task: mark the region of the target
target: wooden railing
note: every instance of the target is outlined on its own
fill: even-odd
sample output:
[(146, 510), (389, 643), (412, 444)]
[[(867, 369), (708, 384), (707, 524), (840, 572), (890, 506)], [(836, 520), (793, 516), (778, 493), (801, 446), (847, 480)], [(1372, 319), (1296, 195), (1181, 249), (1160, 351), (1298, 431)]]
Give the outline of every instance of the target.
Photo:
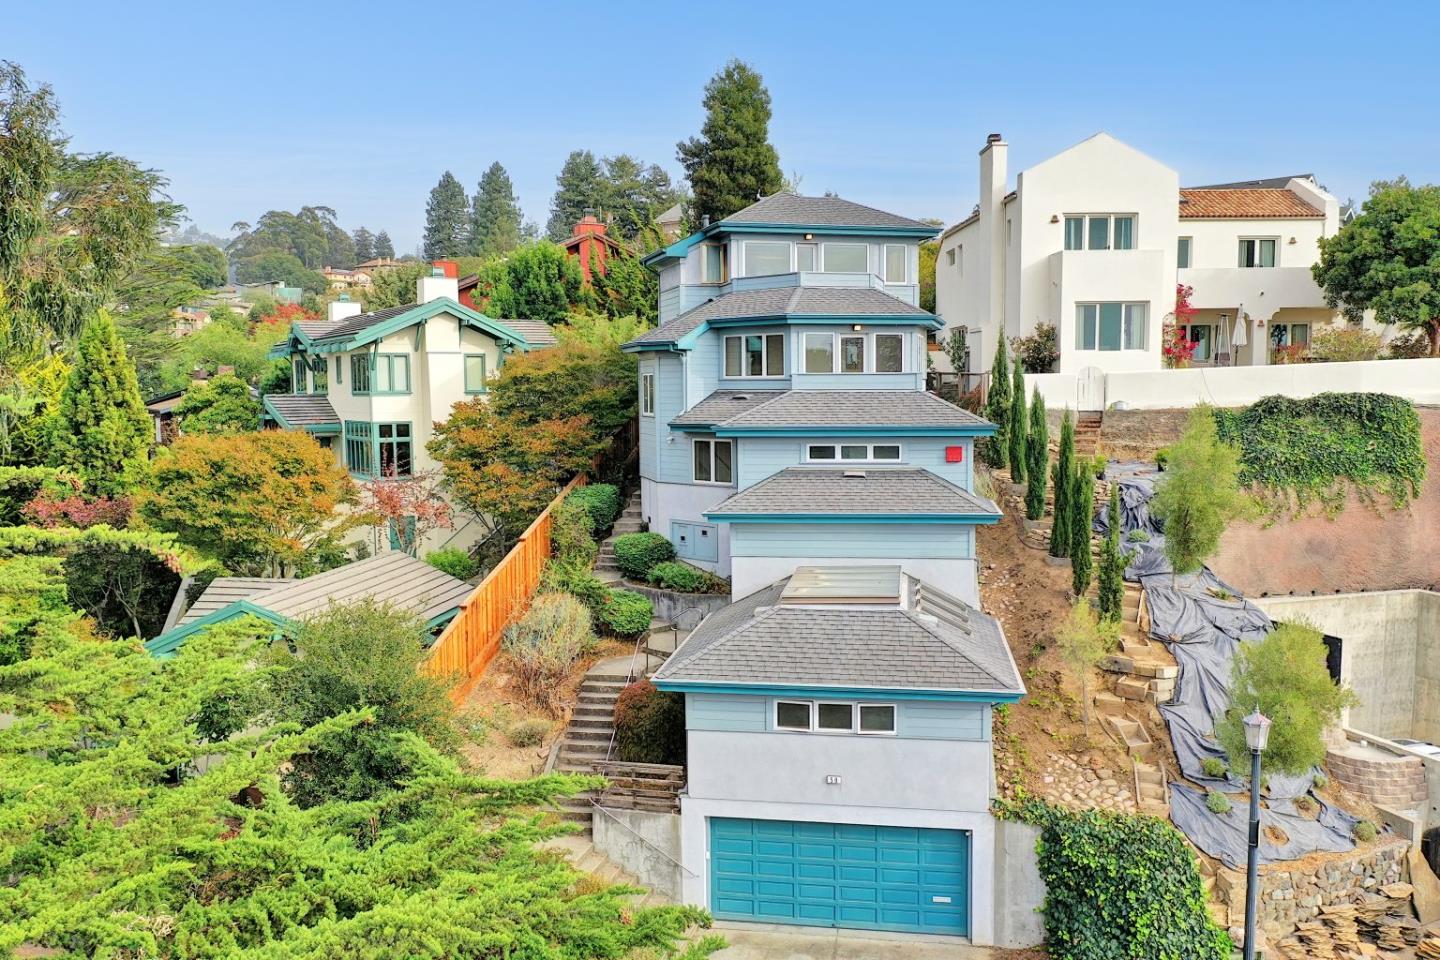
[(456, 704), (462, 702), (500, 650), (505, 629), (525, 612), (539, 584), (545, 563), (551, 555), (552, 513), (569, 493), (586, 483), (585, 475), (578, 475), (567, 484), (519, 538), (515, 545), (464, 601), (459, 612), (434, 643), (423, 665), (424, 672), (440, 676), (460, 676), (460, 681), (451, 692)]
[(591, 765), (595, 772), (606, 777), (609, 782), (597, 799), (598, 804), (605, 807), (663, 813), (675, 813), (679, 811), (679, 795), (687, 783), (685, 766), (662, 764), (633, 763), (618, 761), (598, 761)]

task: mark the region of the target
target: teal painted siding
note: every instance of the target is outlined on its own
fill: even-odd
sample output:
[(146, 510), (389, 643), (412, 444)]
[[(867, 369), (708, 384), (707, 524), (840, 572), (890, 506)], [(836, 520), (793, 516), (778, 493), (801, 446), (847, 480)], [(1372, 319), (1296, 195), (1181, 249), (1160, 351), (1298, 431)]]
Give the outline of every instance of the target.
[[(803, 464), (807, 446), (811, 443), (838, 444), (842, 442), (867, 443), (899, 443), (902, 448), (902, 459), (899, 465), (920, 467), (964, 489), (973, 491), (972, 483), (973, 439), (967, 438), (901, 437), (897, 438), (874, 435), (865, 437), (796, 439), (790, 438), (739, 438), (738, 463), (738, 488), (744, 489), (788, 467)], [(946, 463), (945, 448), (959, 445), (963, 451), (961, 463)], [(853, 464), (857, 469), (868, 465)]]
[(990, 739), (989, 705), (974, 703), (927, 701), (900, 701), (897, 721), (897, 735), (902, 738), (921, 739), (943, 739), (985, 741)]
[(690, 446), (683, 436), (677, 435), (674, 443), (667, 442), (670, 435), (668, 422), (687, 409), (685, 402), (684, 365), (680, 356), (666, 354), (659, 357), (656, 393), (657, 417), (657, 479), (667, 482), (689, 483), (692, 479)]
[(682, 288), (678, 286), (661, 292), (659, 299), (659, 310), (658, 323), (663, 324), (679, 315), (682, 298)]
[(858, 556), (871, 559), (973, 559), (973, 526), (957, 524), (829, 524), (735, 523), (730, 525), (730, 548), (732, 557), (781, 557), (852, 558)]
[[(639, 427), (639, 468), (641, 476), (650, 479), (657, 479), (658, 459), (657, 437), (663, 429), (657, 416), (642, 416), (638, 417)], [(654, 358), (646, 357), (641, 359), (638, 365), (638, 375), (657, 373), (657, 362)], [(657, 380), (656, 389), (656, 401), (658, 407), (659, 399), (659, 385)]]
[(758, 697), (729, 696), (709, 694), (690, 694), (685, 697), (686, 729), (734, 732), (764, 732), (767, 726), (767, 700)]

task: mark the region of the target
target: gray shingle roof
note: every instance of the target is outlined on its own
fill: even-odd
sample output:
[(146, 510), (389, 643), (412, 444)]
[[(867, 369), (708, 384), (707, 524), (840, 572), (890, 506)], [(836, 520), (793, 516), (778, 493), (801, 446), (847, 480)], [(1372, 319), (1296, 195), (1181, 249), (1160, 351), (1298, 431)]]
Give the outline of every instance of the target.
[(654, 675), (661, 682), (862, 688), (877, 690), (918, 690), (1023, 693), (1024, 687), (998, 622), (953, 598), (910, 578), (907, 607), (814, 605), (780, 601), (788, 577), (708, 616)]
[(719, 320), (776, 317), (792, 315), (849, 316), (887, 316), (914, 317), (917, 322), (933, 319), (933, 315), (881, 291), (866, 287), (834, 287), (789, 286), (730, 292), (708, 301), (631, 341), (629, 345), (674, 343), (707, 322)]
[(918, 390), (857, 390), (794, 390), (785, 392), (769, 402), (757, 405), (732, 417), (720, 425), (727, 429), (760, 429), (818, 427), (898, 427), (969, 428), (991, 426), (988, 421), (932, 394)]
[(760, 200), (718, 222), (722, 225), (729, 223), (766, 223), (802, 225), (856, 227), (879, 227), (917, 229), (933, 228), (922, 222), (835, 197), (808, 197), (790, 193), (778, 193)]
[(773, 390), (717, 390), (691, 408), (672, 420), (671, 424), (677, 426), (711, 426), (725, 421), (760, 404), (773, 400), (786, 391)]
[(179, 621), (180, 626), (220, 610), (234, 602), (247, 599), (263, 606), (263, 595), (293, 582), (287, 578), (219, 577), (212, 581), (190, 607)]
[(304, 320), (294, 321), (294, 325), (308, 337), (312, 339), (318, 339), (324, 337), (336, 326), (341, 322), (321, 319), (315, 320)]
[(707, 518), (731, 515), (792, 515), (831, 514), (861, 516), (904, 513), (946, 516), (1001, 515), (993, 501), (974, 495), (924, 469), (912, 467), (878, 467), (867, 464), (848, 467), (789, 467), (749, 487), (706, 512)]
[(267, 394), (264, 399), (290, 426), (303, 426), (329, 424), (337, 425), (341, 422), (327, 396), (312, 394)]
[(416, 309), (421, 304), (409, 303), (398, 306), (345, 318), (335, 323), (318, 338), (328, 339), (351, 336), (362, 332), (370, 327)]
[(496, 321), (521, 335), (531, 347), (540, 347), (553, 345), (559, 342), (548, 324), (544, 321), (523, 319), (507, 319)]

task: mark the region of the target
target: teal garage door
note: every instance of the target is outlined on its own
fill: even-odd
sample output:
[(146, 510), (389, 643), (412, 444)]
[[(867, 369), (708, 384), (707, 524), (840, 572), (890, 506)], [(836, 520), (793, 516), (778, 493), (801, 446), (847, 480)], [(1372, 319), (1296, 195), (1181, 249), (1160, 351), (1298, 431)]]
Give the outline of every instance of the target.
[(719, 919), (944, 934), (969, 935), (969, 837), (962, 831), (820, 823), (714, 818), (710, 820), (711, 878), (711, 912)]

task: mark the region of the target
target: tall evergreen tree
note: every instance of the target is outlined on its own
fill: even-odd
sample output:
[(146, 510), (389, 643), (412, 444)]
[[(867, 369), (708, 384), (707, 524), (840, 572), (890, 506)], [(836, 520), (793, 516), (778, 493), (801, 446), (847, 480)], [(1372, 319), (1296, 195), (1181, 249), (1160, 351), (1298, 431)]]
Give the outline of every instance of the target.
[(1122, 616), (1124, 584), (1123, 579), (1127, 559), (1121, 548), (1121, 516), (1118, 485), (1113, 483), (1108, 508), (1108, 525), (1107, 534), (1102, 543), (1098, 577), (1097, 607), (1102, 620), (1118, 622)]
[(768, 139), (768, 126), (771, 116), (771, 99), (760, 75), (743, 61), (732, 60), (707, 83), (703, 102), (707, 115), (699, 135), (677, 144), (678, 157), (691, 186), (690, 218), (697, 224), (704, 218), (719, 220), (783, 188), (784, 181), (777, 152)]
[(1072, 476), (1069, 508), (1071, 512), (1069, 528), (1071, 539), (1072, 587), (1077, 598), (1085, 595), (1091, 584), (1093, 565), (1091, 538), (1095, 476), (1088, 461), (1081, 460), (1075, 463)]
[(1044, 401), (1036, 386), (1033, 394), (1029, 411), (1029, 428), (1026, 440), (1026, 518), (1032, 521), (1038, 521), (1044, 517), (1046, 487), (1049, 467), (1048, 460), (1048, 423)]
[(1053, 506), (1053, 521), (1049, 552), (1051, 556), (1061, 558), (1069, 556), (1072, 542), (1070, 506), (1075, 455), (1074, 450), (1074, 424), (1071, 411), (1067, 409), (1064, 413), (1057, 461), (1052, 470)]
[[(678, 201), (682, 195), (673, 187), (668, 173), (655, 164), (646, 165), (633, 156), (623, 154), (603, 159), (605, 197), (601, 205), (612, 234), (623, 240), (635, 241), (645, 229), (653, 223), (658, 215)], [(648, 249), (641, 243), (639, 248)]]
[(469, 218), (467, 198), (460, 182), (447, 170), (430, 193), (426, 211), (426, 225), (423, 241), (423, 251), (426, 259), (451, 258), (466, 255), (468, 251), (468, 238)]
[(993, 362), (985, 409), (986, 418), (997, 425), (997, 433), (983, 442), (984, 458), (992, 467), (1005, 468), (1008, 464), (1008, 444), (1007, 423), (1011, 403), (1010, 380), (1010, 366), (1005, 339), (1000, 337)]
[(1026, 401), (1024, 386), (1023, 369), (1020, 358), (1016, 356), (1013, 371), (1014, 375), (1011, 390), (1012, 401), (1008, 416), (1007, 427), (1008, 457), (1012, 483), (1021, 484), (1026, 482), (1027, 470), (1027, 424)]
[(357, 263), (368, 261), (375, 257), (375, 237), (366, 227), (362, 226), (353, 232), (353, 238), (355, 249), (355, 255)]
[(601, 166), (589, 150), (575, 150), (570, 153), (556, 179), (556, 188), (546, 229), (547, 236), (552, 240), (558, 242), (570, 236), (574, 226), (588, 212), (599, 213), (606, 198), (606, 185)]
[(144, 477), (152, 425), (139, 392), (136, 375), (112, 319), (102, 311), (92, 318), (81, 333), (76, 359), (61, 397), (50, 452), (51, 465), (74, 472), (84, 480), (89, 493), (113, 496), (128, 492)]
[(393, 259), (395, 256), (395, 252), (393, 244), (386, 231), (382, 230), (375, 236), (373, 258)]
[(481, 177), (474, 195), (469, 230), (471, 255), (487, 257), (510, 252), (520, 245), (522, 215), (509, 175), (500, 163), (494, 161)]

